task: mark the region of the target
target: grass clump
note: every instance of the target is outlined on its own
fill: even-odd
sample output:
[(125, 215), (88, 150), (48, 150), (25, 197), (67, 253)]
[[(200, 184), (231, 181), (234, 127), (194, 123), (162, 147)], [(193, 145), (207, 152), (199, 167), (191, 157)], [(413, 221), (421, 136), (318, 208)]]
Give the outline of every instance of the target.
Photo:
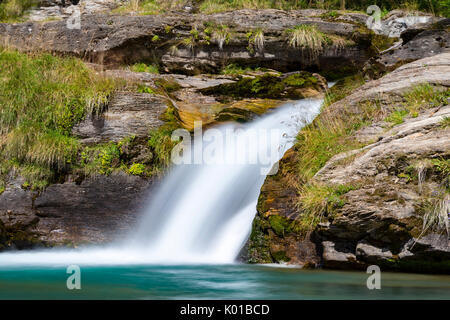
[(265, 41), (264, 32), (261, 28), (259, 28), (252, 31), (249, 31), (246, 35), (248, 43), (247, 49), (249, 53), (253, 55), (257, 52), (262, 53), (264, 50)]
[(450, 117), (443, 117), (443, 118), (440, 123), (441, 127), (445, 129), (446, 128), (450, 127)]
[(403, 123), (404, 121), (404, 117), (409, 114), (408, 110), (400, 109), (393, 111), (389, 116), (385, 118), (385, 121), (388, 122), (392, 123), (393, 125), (397, 125)]
[(324, 216), (331, 217), (337, 208), (342, 208), (346, 203), (344, 195), (350, 191), (358, 188), (352, 185), (328, 185), (321, 183), (309, 183), (302, 186), (299, 193), (297, 205), (302, 213), (299, 219), (298, 219), (305, 230), (309, 230), (314, 227), (320, 222)]
[(130, 69), (134, 72), (143, 72), (155, 74), (159, 74), (159, 69), (157, 65), (151, 64), (151, 65), (143, 63), (137, 63), (133, 65), (132, 65)]
[(405, 107), (412, 115), (418, 112), (423, 109), (428, 108), (441, 106), (449, 103), (450, 95), (450, 89), (441, 90), (427, 83), (416, 86), (409, 91), (404, 95), (405, 103), (404, 102)]
[(292, 28), (285, 30), (288, 35), (288, 42), (291, 47), (296, 48), (302, 49), (309, 53), (311, 58), (316, 58), (319, 54), (323, 50), (325, 45), (330, 42), (330, 39), (314, 25), (299, 25)]
[(404, 101), (401, 105), (401, 107), (393, 111), (389, 116), (385, 118), (385, 121), (397, 125), (403, 123), (405, 116), (417, 117), (421, 111), (430, 108), (443, 106), (443, 105), (447, 104), (450, 97), (450, 89), (443, 90), (443, 91), (428, 84), (421, 84), (414, 87), (404, 94)]
[(231, 33), (226, 25), (220, 25), (216, 27), (215, 27), (212, 33), (212, 37), (211, 39), (216, 42), (220, 50), (223, 50), (224, 44), (228, 44), (231, 38)]
[(9, 23), (17, 22), (21, 22), (26, 12), (30, 9), (34, 7), (39, 3), (35, 0), (4, 0), (0, 2), (0, 22)]
[(171, 152), (173, 148), (177, 143), (177, 142), (172, 141), (171, 136), (173, 131), (179, 127), (172, 124), (167, 124), (159, 128), (150, 132), (148, 140), (148, 145), (154, 153), (154, 173), (158, 174), (166, 170), (170, 166), (171, 160)]
[[(56, 173), (65, 172), (76, 160), (80, 145), (77, 139), (71, 137), (71, 131), (73, 126), (84, 118), (88, 112), (100, 112), (106, 103), (110, 94), (119, 86), (119, 81), (102, 77), (86, 67), (80, 60), (73, 58), (60, 58), (47, 54), (35, 54), (29, 55), (10, 50), (0, 49), (0, 106), (0, 162), (13, 161), (16, 169), (32, 167), (51, 170)], [(37, 179), (42, 175), (31, 175)], [(34, 181), (28, 181), (33, 185)]]

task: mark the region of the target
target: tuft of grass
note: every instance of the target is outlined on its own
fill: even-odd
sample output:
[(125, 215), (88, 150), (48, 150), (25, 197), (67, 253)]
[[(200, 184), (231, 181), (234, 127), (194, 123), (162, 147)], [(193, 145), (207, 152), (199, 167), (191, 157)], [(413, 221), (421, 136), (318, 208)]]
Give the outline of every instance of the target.
[(392, 123), (393, 125), (397, 125), (403, 123), (404, 121), (404, 117), (408, 115), (409, 114), (408, 110), (402, 109), (398, 109), (394, 111), (389, 115), (389, 116), (385, 118), (385, 121), (388, 122)]
[(358, 188), (357, 186), (349, 185), (329, 185), (316, 182), (304, 184), (300, 189), (296, 205), (301, 213), (298, 219), (299, 222), (305, 230), (312, 230), (317, 224), (321, 222), (324, 216), (328, 217), (333, 215), (337, 208), (342, 208), (346, 203), (344, 195), (350, 191)]
[(450, 95), (450, 89), (441, 90), (427, 83), (423, 83), (425, 84), (420, 84), (414, 87), (410, 90), (404, 95), (405, 102), (404, 103), (405, 108), (412, 114), (418, 113), (421, 110), (428, 108), (436, 107), (444, 105), (449, 103)]
[[(321, 168), (322, 168), (331, 157), (339, 153), (355, 149), (362, 147), (362, 144), (350, 138), (351, 134), (359, 128), (362, 124), (363, 120), (355, 118), (343, 119), (345, 118), (338, 118), (327, 121), (319, 120), (312, 124), (306, 127), (298, 134), (295, 146), (298, 151), (298, 166), (300, 170), (300, 176), (301, 180), (306, 181), (311, 178)], [(364, 118), (368, 119), (369, 115)]]
[(445, 129), (446, 128), (450, 127), (450, 117), (443, 117), (443, 118), (440, 123), (441, 127)]
[(264, 32), (261, 28), (259, 28), (253, 31), (250, 31), (246, 34), (248, 42), (248, 46), (247, 49), (252, 55), (256, 52), (263, 52), (264, 50), (265, 41)]
[(450, 194), (445, 191), (441, 191), (438, 196), (434, 197), (433, 199), (429, 200), (422, 205), (422, 209), (424, 212), (423, 218), (422, 232), (419, 238), (429, 230), (437, 232), (445, 232), (450, 236)]
[(319, 53), (323, 50), (325, 45), (329, 42), (329, 38), (314, 25), (299, 25), (292, 28), (286, 30), (287, 34), (289, 35), (288, 42), (291, 47), (305, 50), (311, 54), (309, 55), (313, 58), (317, 57)]
[(159, 69), (157, 65), (151, 64), (151, 65), (144, 63), (136, 63), (130, 67), (131, 71), (136, 72), (144, 72), (148, 73), (159, 74)]
[(231, 38), (231, 34), (228, 27), (225, 25), (221, 25), (216, 27), (212, 33), (212, 40), (214, 40), (217, 44), (220, 50), (224, 50), (223, 49), (224, 44), (228, 44)]

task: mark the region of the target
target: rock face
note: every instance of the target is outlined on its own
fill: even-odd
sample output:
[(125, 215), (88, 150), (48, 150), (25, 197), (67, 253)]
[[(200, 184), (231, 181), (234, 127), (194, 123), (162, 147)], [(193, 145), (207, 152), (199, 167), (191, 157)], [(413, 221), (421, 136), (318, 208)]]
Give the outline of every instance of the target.
[(4, 249), (21, 249), (39, 246), (60, 245), (75, 245), (89, 242), (100, 243), (119, 238), (135, 224), (147, 192), (150, 190), (151, 182), (142, 178), (121, 173), (114, 173), (109, 176), (102, 175), (90, 177), (79, 183), (69, 180), (62, 184), (53, 184), (40, 194), (35, 192), (25, 190), (20, 187), (21, 181), (12, 181), (0, 196), (0, 236), (4, 241), (0, 243)]
[[(355, 69), (366, 60), (370, 52), (370, 33), (363, 25), (359, 24), (349, 15), (349, 20), (327, 21), (317, 16), (313, 16), (306, 11), (253, 10), (241, 10), (210, 15), (192, 14), (182, 14), (135, 16), (115, 16), (86, 14), (81, 16), (81, 29), (67, 29), (67, 21), (55, 21), (44, 23), (27, 23), (14, 25), (0, 24), (0, 41), (22, 50), (43, 50), (76, 55), (94, 62), (111, 66), (138, 61), (160, 59), (167, 72), (198, 73), (207, 73), (220, 69), (224, 64), (233, 62), (268, 67), (283, 71), (305, 70), (306, 69), (339, 71), (343, 68)], [(288, 44), (288, 29), (300, 24), (315, 25), (321, 31), (340, 41), (327, 43), (319, 54), (312, 55), (309, 49), (292, 48)], [(264, 35), (257, 47), (251, 35), (255, 35), (260, 29)]]
[(82, 139), (82, 143), (96, 143), (108, 141), (118, 141), (126, 137), (133, 135), (137, 137), (147, 137), (149, 130), (159, 128), (164, 122), (160, 119), (167, 109), (167, 98), (152, 94), (144, 93), (122, 92), (116, 92), (108, 104), (107, 110), (99, 115), (90, 115), (83, 121), (75, 126), (72, 133), (76, 136)]
[[(371, 264), (377, 264), (387, 269), (420, 272), (450, 273), (450, 240), (448, 220), (450, 198), (448, 194), (449, 172), (444, 169), (450, 158), (450, 128), (442, 123), (450, 117), (450, 104), (421, 110), (416, 117), (405, 117), (402, 123), (391, 127), (383, 120), (374, 119), (372, 124), (357, 131), (353, 138), (365, 143), (365, 147), (333, 156), (313, 178), (312, 182), (330, 185), (352, 185), (357, 187), (345, 194), (345, 202), (333, 215), (326, 218), (307, 236), (292, 238), (297, 234), (294, 229), (285, 228), (285, 234), (277, 234), (276, 229), (280, 227), (274, 223), (276, 216), (286, 227), (303, 213), (293, 202), (298, 192), (287, 180), (292, 179), (292, 169), (295, 165), (296, 153), (294, 149), (290, 150), (282, 160), (278, 174), (267, 178), (262, 190), (258, 205), (258, 214), (253, 239), (264, 239), (260, 244), (250, 238), (250, 248), (260, 252), (266, 250), (269, 261), (280, 261), (270, 249), (284, 241), (285, 248), (311, 242), (317, 246), (317, 256), (325, 268), (363, 268)], [(405, 95), (420, 84), (426, 83), (437, 90), (450, 90), (450, 52), (408, 63), (380, 79), (368, 82), (343, 99), (329, 106), (321, 116), (329, 116), (331, 120), (335, 114), (343, 111), (358, 114), (361, 102), (377, 101), (387, 113), (402, 101)], [(297, 261), (298, 253), (284, 249), (287, 260)], [(441, 221), (440, 227), (422, 228), (430, 225), (430, 219), (432, 215)], [(317, 264), (317, 260), (310, 257), (301, 264)]]

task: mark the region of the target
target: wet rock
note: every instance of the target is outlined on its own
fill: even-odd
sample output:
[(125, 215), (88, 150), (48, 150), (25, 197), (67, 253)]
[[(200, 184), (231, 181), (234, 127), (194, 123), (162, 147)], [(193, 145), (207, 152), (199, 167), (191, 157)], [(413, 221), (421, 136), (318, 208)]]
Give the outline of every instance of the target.
[(122, 172), (116, 172), (108, 176), (102, 175), (92, 176), (78, 182), (68, 178), (67, 182), (60, 184), (52, 184), (44, 191), (40, 193), (19, 189), (10, 183), (0, 197), (0, 249), (26, 249), (47, 246), (73, 246), (86, 243), (101, 243), (119, 239), (130, 230), (135, 223), (147, 193), (150, 189), (154, 180), (150, 180), (128, 175)]
[(131, 229), (134, 223), (150, 186), (151, 182), (142, 178), (119, 172), (106, 176), (102, 175), (90, 177), (79, 184), (72, 182), (51, 185), (35, 199), (33, 210), (40, 219), (37, 230), (42, 240), (51, 244), (60, 244), (65, 242), (80, 243), (86, 242), (93, 243), (99, 243), (118, 239)]

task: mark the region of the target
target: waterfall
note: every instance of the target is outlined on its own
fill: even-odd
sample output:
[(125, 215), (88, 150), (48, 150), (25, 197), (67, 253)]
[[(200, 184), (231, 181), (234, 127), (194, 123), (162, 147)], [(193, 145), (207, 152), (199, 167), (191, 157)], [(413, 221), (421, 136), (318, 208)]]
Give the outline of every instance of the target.
[(137, 264), (156, 263), (160, 264), (187, 263), (233, 263), (249, 235), (256, 210), (257, 199), (266, 174), (273, 168), (277, 168), (277, 162), (294, 143), (296, 134), (305, 124), (310, 123), (319, 112), (322, 100), (318, 99), (304, 99), (286, 104), (253, 121), (243, 124), (226, 124), (204, 132), (201, 146), (194, 140), (191, 159), (200, 153), (202, 159), (194, 164), (176, 165), (166, 177), (157, 191), (151, 198), (138, 225), (126, 241), (102, 247), (96, 246), (77, 249), (58, 249), (4, 253), (0, 254), (0, 265), (43, 264)]

